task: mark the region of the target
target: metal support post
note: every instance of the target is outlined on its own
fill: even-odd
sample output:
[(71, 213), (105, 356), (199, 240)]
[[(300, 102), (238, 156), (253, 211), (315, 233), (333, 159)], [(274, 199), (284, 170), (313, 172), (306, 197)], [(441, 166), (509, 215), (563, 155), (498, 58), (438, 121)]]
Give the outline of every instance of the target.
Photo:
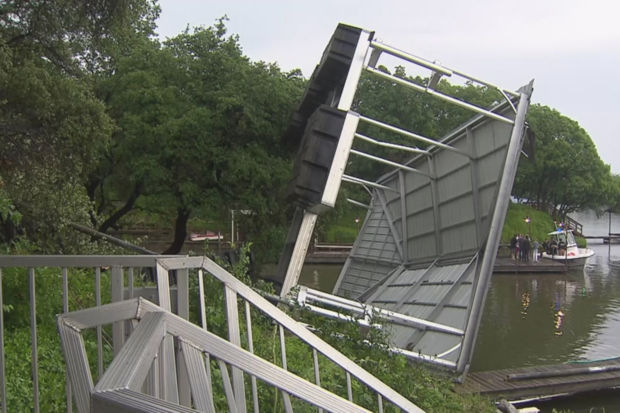
[(283, 297), (287, 295), (293, 287), (297, 285), (307, 252), (316, 222), (317, 218), (317, 214), (305, 210), (299, 227), (297, 238), (291, 256), (280, 294)]
[(481, 317), (496, 256), (495, 249), (499, 242), (502, 227), (504, 223), (519, 157), (524, 134), (525, 120), (529, 105), (529, 101), (532, 85), (531, 83), (527, 89), (528, 93), (521, 94), (506, 156), (506, 161), (502, 173), (498, 191), (498, 195), (489, 230), (489, 234), (481, 264), (478, 282), (476, 283), (460, 356), (457, 365), (457, 371), (465, 373), (469, 366), (473, 353)]

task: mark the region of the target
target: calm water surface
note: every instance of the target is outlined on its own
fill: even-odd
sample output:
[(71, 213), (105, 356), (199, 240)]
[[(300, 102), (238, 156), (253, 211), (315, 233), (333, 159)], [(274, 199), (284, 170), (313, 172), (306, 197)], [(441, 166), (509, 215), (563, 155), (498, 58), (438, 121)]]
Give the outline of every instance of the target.
[[(596, 253), (584, 270), (560, 275), (494, 275), (488, 294), (473, 361), (472, 371), (478, 371), (559, 363), (584, 360), (596, 360), (620, 356), (620, 244), (609, 246), (599, 240), (590, 240), (589, 245)], [(576, 413), (591, 412), (620, 413), (620, 392), (606, 392), (534, 404), (544, 412), (551, 412), (552, 408), (570, 409)], [(303, 268), (300, 283), (312, 288), (331, 292), (342, 266), (326, 265), (308, 265)], [(581, 213), (571, 215), (584, 225), (585, 235), (607, 235), (609, 222), (607, 214), (599, 220), (594, 213)], [(612, 232), (620, 232), (620, 217), (613, 215), (612, 220)]]

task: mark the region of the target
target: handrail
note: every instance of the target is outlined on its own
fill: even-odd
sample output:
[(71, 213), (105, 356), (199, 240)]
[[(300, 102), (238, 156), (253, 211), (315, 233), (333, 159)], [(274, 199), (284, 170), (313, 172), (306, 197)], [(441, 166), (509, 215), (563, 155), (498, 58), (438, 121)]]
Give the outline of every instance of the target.
[(42, 255), (0, 255), (0, 268), (44, 268), (48, 267), (63, 268), (84, 268), (107, 267), (155, 267), (158, 259), (167, 258), (177, 258), (185, 256), (171, 255), (58, 255), (54, 256)]
[[(566, 214), (563, 219), (563, 222), (567, 225), (568, 229), (572, 230), (576, 235), (583, 235), (583, 225)], [(560, 216), (560, 211), (553, 205), (547, 205), (547, 211), (550, 215), (558, 217)]]
[[(33, 381), (38, 383), (42, 348), (38, 345), (37, 328), (47, 328), (36, 312), (35, 278), (50, 275), (62, 277), (63, 293), (57, 297), (65, 313), (58, 320), (68, 370), (66, 392), (67, 410), (80, 413), (103, 412), (99, 406), (114, 399), (119, 407), (124, 402), (142, 406), (153, 396), (160, 398), (157, 407), (164, 406), (170, 412), (186, 412), (193, 401), (195, 407), (202, 406), (201, 411), (214, 412), (206, 407), (205, 375), (210, 373), (196, 365), (206, 353), (231, 366), (231, 375), (227, 382), (231, 391), (226, 394), (236, 408), (230, 411), (246, 412), (251, 410), (251, 402), (258, 403), (256, 378), (261, 378), (280, 389), (286, 406), (293, 402), (288, 393), (328, 410), (338, 412), (366, 412), (363, 408), (352, 403), (354, 390), (352, 377), (376, 393), (373, 410), (382, 411), (385, 401), (407, 412), (422, 413), (414, 404), (350, 360), (212, 261), (203, 257), (181, 256), (94, 256), (0, 256), (0, 287), (4, 268), (22, 268), (27, 271), (30, 288)], [(345, 371), (349, 400), (339, 398), (320, 386), (320, 380), (315, 384), (305, 383), (286, 368), (286, 347), (285, 332), (296, 336), (312, 348), (315, 373), (320, 375), (319, 353)], [(223, 283), (225, 291), (225, 307), (228, 341), (220, 339), (186, 321), (189, 317), (189, 279), (198, 275), (200, 291), (204, 292), (203, 274), (208, 274)], [(271, 318), (279, 326), (282, 368), (273, 366), (271, 359), (265, 361), (253, 353), (251, 307)], [(92, 274), (93, 307), (69, 313), (70, 297), (70, 276), (76, 273), (74, 268)], [(155, 348), (158, 362), (134, 367), (132, 371), (116, 368), (117, 374), (112, 375), (112, 366), (106, 368), (104, 362), (105, 342), (111, 343), (115, 358), (121, 357), (119, 363), (129, 368), (121, 359), (134, 363), (146, 360)], [(96, 369), (91, 375), (80, 331), (86, 328), (96, 328)], [(138, 267), (156, 267), (157, 287), (142, 287), (134, 284), (134, 269)], [(35, 385), (30, 397), (36, 413), (42, 410), (39, 401), (46, 394), (46, 385), (43, 381), (39, 387)], [(135, 380), (140, 375), (145, 385), (125, 382), (123, 391), (105, 391), (116, 379)], [(143, 325), (141, 335), (135, 335), (147, 312), (162, 313), (166, 314)], [(134, 350), (145, 354), (144, 358), (127, 357), (127, 346), (133, 338)], [(0, 395), (0, 406), (11, 411), (11, 397), (3, 391)], [(244, 396), (245, 380), (252, 384), (252, 398), (246, 402)], [(169, 287), (170, 270), (176, 271), (177, 287)], [(0, 366), (8, 357), (5, 348), (0, 345)], [(245, 306), (244, 326), (241, 322), (239, 303)], [(161, 337), (166, 328), (167, 332), (160, 346), (150, 342)], [(325, 403), (330, 400), (340, 407), (327, 409)], [(170, 327), (171, 320), (183, 329), (183, 333)], [(142, 321), (138, 324), (121, 322), (129, 319)], [(101, 326), (112, 324), (111, 334)], [(172, 336), (180, 338), (175, 349)], [(206, 310), (205, 301), (201, 299), (202, 311)], [(270, 382), (269, 378), (278, 378), (278, 383)], [(0, 311), (0, 328), (4, 316)], [(0, 288), (0, 309), (3, 302)], [(115, 309), (108, 313), (103, 307)], [(157, 306), (145, 299), (157, 301)], [(7, 379), (1, 376), (0, 385)], [(109, 268), (104, 278), (104, 267)], [(242, 331), (247, 340), (241, 340)], [(80, 362), (84, 369), (80, 374)]]
[[(229, 302), (227, 294), (227, 305), (232, 302), (233, 297), (241, 297), (278, 323), (280, 327), (284, 328), (327, 358), (345, 370), (349, 374), (375, 391), (381, 396), (405, 411), (422, 413), (424, 412), (401, 395), (379, 380), (338, 351), (309, 331), (303, 326), (288, 315), (277, 308), (259, 294), (206, 257), (202, 258), (202, 264), (199, 264), (199, 257), (186, 259), (181, 258), (160, 260), (158, 268), (158, 279), (165, 281), (160, 277), (159, 268), (164, 272), (171, 269), (187, 269), (198, 268), (209, 273), (224, 284), (231, 297)], [(238, 327), (234, 328), (234, 324), (238, 322), (238, 314), (233, 309), (227, 313), (229, 328), (239, 333)], [(285, 358), (285, 348), (281, 339), (283, 361)], [(158, 285), (166, 285), (166, 282), (159, 282)]]

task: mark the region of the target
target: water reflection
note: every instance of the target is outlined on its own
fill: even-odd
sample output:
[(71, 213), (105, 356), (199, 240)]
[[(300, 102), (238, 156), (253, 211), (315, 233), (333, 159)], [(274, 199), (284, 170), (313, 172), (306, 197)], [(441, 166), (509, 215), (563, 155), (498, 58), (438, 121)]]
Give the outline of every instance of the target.
[[(597, 254), (591, 261), (583, 273), (573, 273), (557, 275), (497, 275), (493, 277), (487, 300), (472, 366), (474, 371), (489, 370), (566, 362), (572, 360), (605, 358), (620, 355), (620, 351), (611, 344), (620, 342), (620, 283), (618, 279), (619, 266), (610, 266), (604, 246), (595, 247)], [(613, 245), (612, 250), (617, 251), (618, 247)]]
[[(299, 284), (304, 286), (322, 291), (331, 293), (341, 271), (343, 265), (304, 265), (300, 275)], [(277, 269), (277, 265), (264, 265), (262, 269), (262, 274), (275, 274)]]

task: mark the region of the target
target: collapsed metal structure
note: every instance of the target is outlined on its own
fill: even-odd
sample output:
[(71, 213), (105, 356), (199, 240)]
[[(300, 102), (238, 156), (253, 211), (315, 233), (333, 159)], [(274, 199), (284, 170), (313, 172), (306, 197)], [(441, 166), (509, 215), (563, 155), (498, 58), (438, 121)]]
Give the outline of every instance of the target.
[[(322, 303), (347, 310), (372, 307), (415, 319), (413, 323), (395, 323), (391, 336), (394, 347), (419, 354), (422, 359), (466, 373), (470, 363), (526, 131), (525, 121), (534, 81), (514, 92), (459, 71), (436, 64), (375, 40), (373, 32), (340, 24), (313, 75), (286, 138), (302, 140), (288, 197), (297, 207), (277, 273), (283, 284), (281, 295), (286, 296), (297, 283), (318, 214), (334, 206), (342, 180), (372, 188), (372, 205), (348, 200), (369, 209), (364, 224), (335, 286), (332, 297), (322, 297)], [(350, 110), (363, 71), (390, 81), (395, 85), (430, 95), (476, 113), (472, 118), (438, 141)], [(436, 88), (440, 78), (454, 76), (499, 91), (504, 99), (489, 108), (482, 108), (439, 92)], [(385, 54), (430, 70), (426, 87), (377, 69), (379, 58)], [(350, 153), (395, 167), (394, 171), (373, 182), (344, 174)], [(352, 149), (354, 138), (415, 154), (413, 158), (402, 164)], [(381, 141), (358, 132), (359, 123), (366, 123), (411, 139), (410, 146)], [(423, 142), (424, 148), (416, 146), (414, 142)]]
[[(283, 284), (282, 295), (288, 295), (297, 283), (318, 213), (334, 206), (342, 180), (373, 188), (373, 199), (359, 236), (332, 295), (308, 289), (300, 289), (296, 301), (323, 315), (350, 321), (349, 317), (314, 304), (326, 305), (360, 315), (368, 327), (374, 327), (368, 310), (391, 323), (394, 351), (465, 372), (470, 361), (523, 139), (532, 83), (514, 93), (375, 41), (372, 32), (340, 24), (308, 86), (285, 141), (303, 139), (288, 197), (298, 206), (278, 272)], [(40, 412), (37, 334), (36, 279), (39, 267), (56, 273), (63, 285), (63, 313), (57, 321), (67, 368), (67, 411), (88, 412), (215, 412), (214, 383), (218, 378), (230, 413), (259, 412), (258, 383), (262, 381), (280, 391), (287, 413), (299, 404), (311, 404), (320, 412), (368, 412), (355, 402), (354, 381), (376, 394), (376, 411), (383, 412), (386, 402), (407, 413), (423, 411), (332, 347), (212, 261), (202, 257), (146, 256), (5, 256), (0, 261), (0, 305), (2, 309), (2, 268), (28, 268), (34, 413)], [(351, 111), (362, 70), (477, 112), (475, 117), (438, 142)], [(441, 76), (458, 75), (500, 91), (506, 99), (488, 110), (439, 93), (434, 88)], [(252, 312), (257, 310), (269, 317), (279, 330), (281, 367), (253, 353)], [(207, 330), (204, 273), (218, 281), (224, 290), (227, 337), (220, 337)], [(94, 272), (94, 308), (69, 312), (69, 273), (74, 267)], [(382, 52), (432, 70), (426, 88), (375, 69)], [(311, 348), (315, 384), (287, 370), (286, 335), (295, 336)], [(398, 167), (374, 183), (344, 174), (350, 153)], [(355, 138), (418, 154), (405, 165), (350, 149)], [(380, 142), (356, 131), (362, 121), (429, 144), (424, 148)], [(321, 387), (320, 355), (346, 372), (346, 399)], [(0, 410), (7, 413), (3, 314), (0, 310)], [(189, 322), (189, 286), (191, 277), (197, 277), (201, 327)], [(97, 345), (96, 381), (92, 374), (82, 332), (95, 328)], [(157, 287), (137, 287), (134, 282), (134, 268), (156, 268)], [(104, 326), (111, 324), (114, 359), (109, 366), (104, 366)], [(102, 306), (102, 268), (110, 268), (111, 304)], [(170, 287), (170, 271), (176, 274), (176, 287)], [(220, 371), (214, 376), (213, 365)]]
[[(206, 257), (149, 256), (6, 256), (0, 259), (0, 288), (5, 267), (27, 269), (31, 320), (33, 397), (32, 404), (34, 413), (41, 412), (39, 383), (41, 354), (38, 349), (36, 277), (58, 277), (63, 287), (62, 299), (64, 312), (56, 318), (67, 371), (66, 412), (89, 413), (179, 413), (228, 411), (232, 413), (260, 412), (274, 407), (262, 404), (258, 392), (277, 391), (286, 412), (315, 410), (319, 412), (358, 413), (397, 411), (424, 413), (421, 409), (331, 346), (228, 272)], [(69, 312), (69, 278), (76, 269), (94, 274), (94, 307)], [(295, 354), (307, 354), (306, 364), (312, 366), (313, 382), (288, 369), (303, 360), (287, 361), (287, 342), (299, 340), (293, 346), (306, 345), (309, 351)], [(279, 346), (262, 358), (255, 336), (257, 323), (265, 324), (265, 318), (274, 325)], [(3, 317), (0, 311), (0, 412), (12, 411), (6, 383)], [(344, 388), (337, 394), (321, 385), (321, 378), (341, 370)], [(141, 268), (155, 268), (158, 287), (140, 285), (136, 282)], [(207, 324), (207, 313), (215, 310), (221, 304), (225, 325), (224, 333)], [(190, 322), (190, 283), (197, 286), (199, 325)], [(102, 267), (109, 267), (111, 302), (102, 305)], [(205, 289), (220, 286), (224, 299), (220, 302), (206, 302)], [(96, 330), (96, 355), (86, 350), (85, 333)], [(108, 364), (105, 360), (108, 333), (114, 359)], [(176, 276), (176, 286), (169, 286), (172, 274)], [(3, 303), (0, 289), (0, 308)]]

